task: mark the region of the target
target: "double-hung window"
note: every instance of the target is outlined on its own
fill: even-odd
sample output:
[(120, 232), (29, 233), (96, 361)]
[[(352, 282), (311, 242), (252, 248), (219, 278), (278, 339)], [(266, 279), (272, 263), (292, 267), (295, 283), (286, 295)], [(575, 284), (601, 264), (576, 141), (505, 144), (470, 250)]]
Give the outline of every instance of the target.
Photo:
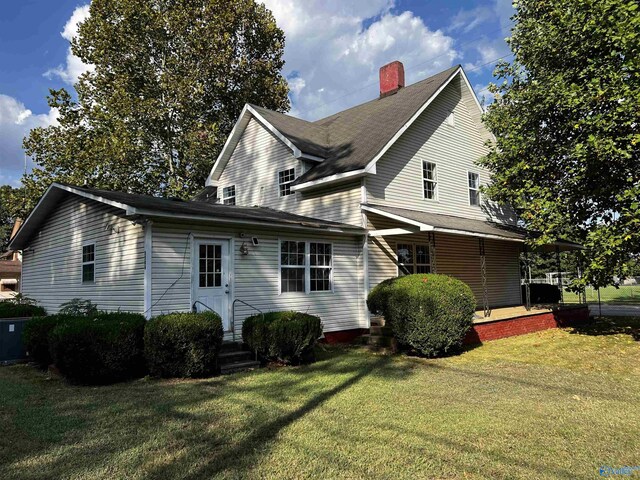
[(306, 264), (306, 246), (305, 242), (291, 241), (281, 241), (281, 293), (292, 292), (306, 292), (305, 282)]
[(236, 192), (235, 185), (231, 185), (223, 188), (223, 204), (230, 205), (235, 205), (236, 203)]
[(428, 245), (414, 244), (404, 244), (398, 243), (396, 251), (397, 255), (399, 275), (405, 275), (417, 273), (419, 274), (431, 272), (429, 249)]
[(468, 172), (468, 181), (469, 201), (469, 205), (476, 206), (480, 205), (480, 189), (479, 174), (472, 172)]
[(288, 241), (280, 241), (280, 275), (281, 293), (296, 292), (316, 292), (332, 290), (332, 244), (320, 242)]
[(428, 161), (423, 161), (423, 188), (424, 198), (431, 200), (436, 200), (437, 192), (437, 175), (436, 164)]
[(291, 189), (291, 185), (295, 178), (295, 167), (290, 169), (284, 170), (278, 172), (279, 197), (282, 197), (291, 195), (295, 193)]
[(95, 280), (95, 243), (87, 243), (82, 246), (82, 283), (93, 283)]

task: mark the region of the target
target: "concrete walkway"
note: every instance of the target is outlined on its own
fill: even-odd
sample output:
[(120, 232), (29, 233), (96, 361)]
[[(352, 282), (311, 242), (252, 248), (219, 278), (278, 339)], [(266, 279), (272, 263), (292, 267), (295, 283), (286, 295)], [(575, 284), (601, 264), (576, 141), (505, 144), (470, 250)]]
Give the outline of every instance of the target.
[[(602, 304), (601, 311), (603, 316), (635, 316), (640, 317), (640, 305), (616, 305)], [(596, 316), (600, 315), (600, 310), (598, 304), (590, 304), (589, 307), (591, 315)]]

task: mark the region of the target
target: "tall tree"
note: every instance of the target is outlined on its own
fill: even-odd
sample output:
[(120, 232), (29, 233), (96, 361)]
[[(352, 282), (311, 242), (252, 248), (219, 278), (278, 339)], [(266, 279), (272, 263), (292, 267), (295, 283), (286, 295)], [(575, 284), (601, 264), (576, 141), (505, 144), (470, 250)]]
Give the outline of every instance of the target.
[(613, 275), (625, 275), (625, 262), (640, 251), (640, 14), (637, 2), (624, 0), (521, 0), (516, 2), (515, 25), (509, 43), (514, 55), (514, 62), (500, 64), (495, 70), (500, 82), (492, 87), (497, 99), (488, 109), (484, 121), (497, 137), (488, 154), (481, 163), (493, 171), (493, 184), (486, 190), (496, 200), (514, 205), (525, 225), (543, 233), (536, 243), (544, 243), (563, 236), (573, 237), (587, 246), (584, 281), (600, 285), (611, 283)]
[(89, 18), (80, 25), (77, 37), (72, 42), (72, 53), (94, 68), (81, 76), (76, 84), (77, 100), (64, 89), (50, 91), (49, 104), (59, 109), (59, 125), (33, 129), (23, 143), (37, 166), (23, 182), (29, 194), (24, 210), (30, 209), (46, 186), (53, 180), (135, 192), (186, 197), (201, 187), (244, 104), (253, 103), (280, 111), (289, 110), (288, 85), (280, 72), (283, 66), (284, 33), (277, 26), (271, 12), (253, 0), (92, 0)]

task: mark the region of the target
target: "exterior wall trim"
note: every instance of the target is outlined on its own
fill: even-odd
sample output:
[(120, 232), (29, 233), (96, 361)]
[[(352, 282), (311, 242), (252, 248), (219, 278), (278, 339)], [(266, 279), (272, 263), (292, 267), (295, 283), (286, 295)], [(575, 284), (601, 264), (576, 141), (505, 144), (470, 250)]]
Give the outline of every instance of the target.
[(148, 220), (144, 226), (144, 250), (145, 254), (144, 287), (144, 315), (147, 320), (151, 318), (152, 314), (152, 261), (153, 257), (152, 252), (152, 221)]

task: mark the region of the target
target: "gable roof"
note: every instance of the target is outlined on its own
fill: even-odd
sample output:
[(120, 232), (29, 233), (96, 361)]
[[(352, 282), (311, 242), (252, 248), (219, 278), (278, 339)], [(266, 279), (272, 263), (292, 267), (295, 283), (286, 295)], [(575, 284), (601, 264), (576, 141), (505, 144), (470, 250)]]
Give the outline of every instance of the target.
[(10, 242), (10, 249), (17, 250), (25, 248), (30, 238), (38, 231), (39, 227), (48, 217), (60, 201), (70, 195), (74, 195), (93, 200), (123, 210), (124, 215), (132, 218), (139, 217), (185, 219), (197, 221), (269, 227), (277, 227), (281, 229), (310, 230), (355, 235), (361, 235), (366, 231), (361, 227), (307, 217), (265, 207), (250, 207), (215, 204), (204, 201), (171, 199), (139, 194), (104, 190), (88, 187), (81, 187), (54, 182), (47, 190), (20, 229)]
[(212, 170), (207, 183), (211, 183), (219, 168), (224, 166), (236, 145), (251, 115), (292, 149), (295, 158), (310, 158), (319, 162), (293, 182), (294, 190), (339, 177), (356, 176), (367, 172), (375, 174), (375, 162), (457, 74), (461, 74), (467, 84), (471, 88), (460, 64), (402, 89), (392, 95), (375, 99), (319, 120), (310, 122), (253, 105), (247, 105)]

